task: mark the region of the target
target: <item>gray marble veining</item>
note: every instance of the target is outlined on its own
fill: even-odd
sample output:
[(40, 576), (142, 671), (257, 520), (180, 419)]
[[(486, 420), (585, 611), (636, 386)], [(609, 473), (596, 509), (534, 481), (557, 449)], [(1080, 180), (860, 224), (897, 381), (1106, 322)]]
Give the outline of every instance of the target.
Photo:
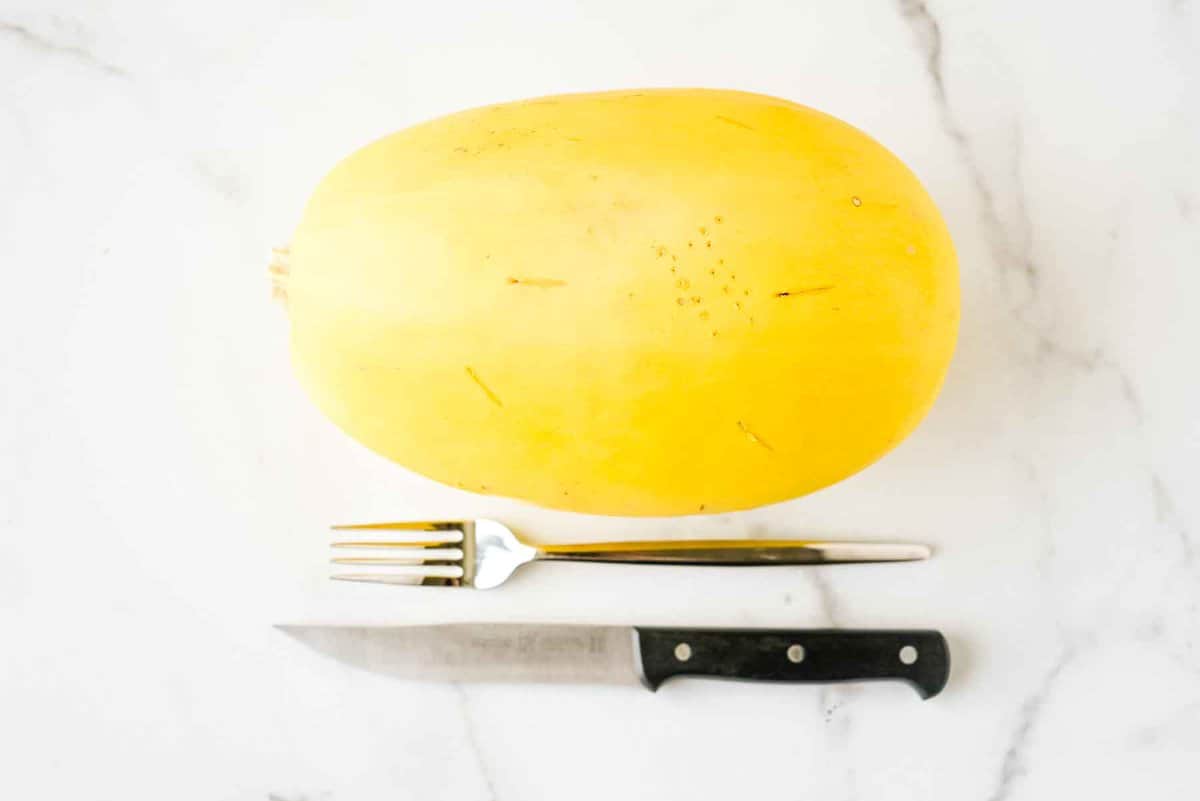
[[(1200, 331), (1200, 161), (1200, 12), (1194, 2), (1104, 5), (909, 0), (815, 4), (767, 0), (719, 6), (614, 2), (480, 4), (82, 4), (48, 0), (0, 8), (0, 254), (11, 290), (0, 294), (0, 454), (0, 751), (20, 755), (0, 772), (6, 796), (234, 799), (629, 799), (765, 797), (1011, 801), (1057, 797), (1124, 798), (1148, 792), (1165, 801), (1196, 797), (1192, 756), (1200, 750), (1200, 377), (1195, 369)], [(437, 114), (498, 99), (625, 85), (723, 85), (779, 94), (837, 114), (891, 146), (922, 178), (947, 217), (960, 254), (964, 313), (959, 349), (941, 399), (910, 441), (860, 475), (806, 499), (740, 515), (665, 521), (583, 519), (456, 493), (405, 475), (345, 441), (298, 393), (288, 364), (286, 323), (268, 303), (263, 254), (287, 238), (310, 188), (338, 157), (383, 133)], [(955, 657), (951, 685), (927, 705), (888, 685), (794, 689), (680, 682), (655, 694), (617, 687), (461, 687), (409, 684), (314, 657), (269, 626), (303, 618), (352, 622), (521, 621), (753, 626), (933, 626), (947, 631)], [(452, 509), (465, 516), (497, 516), (536, 536), (827, 536), (925, 540), (937, 551), (927, 564), (720, 574), (630, 569), (615, 587), (603, 567), (536, 568), (495, 595), (326, 585), (324, 523), (345, 518), (437, 518)]]

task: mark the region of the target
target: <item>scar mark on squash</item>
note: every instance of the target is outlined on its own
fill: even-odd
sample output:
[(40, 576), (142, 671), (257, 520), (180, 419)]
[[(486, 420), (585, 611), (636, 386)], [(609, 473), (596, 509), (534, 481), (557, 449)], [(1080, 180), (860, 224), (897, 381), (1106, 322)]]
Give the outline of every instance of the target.
[(768, 451), (773, 452), (774, 450), (771, 446), (748, 427), (743, 421), (739, 420), (737, 423), (738, 428), (746, 437), (749, 441), (764, 448)]
[(823, 285), (813, 287), (795, 290), (784, 291), (775, 293), (775, 298), (784, 298), (796, 296), (814, 295), (821, 294), (830, 291), (835, 288), (834, 285)]
[(466, 365), (465, 370), (470, 379), (483, 391), (490, 401), (498, 407), (503, 408), (503, 403), (499, 398), (483, 381), (472, 367)]
[(716, 115), (715, 119), (723, 122), (746, 130), (753, 131), (756, 129), (755, 128), (745, 123), (735, 119), (721, 115)]
[(567, 282), (559, 279), (530, 277), (508, 277), (507, 282), (511, 285), (519, 285), (543, 288), (553, 288), (565, 286)]

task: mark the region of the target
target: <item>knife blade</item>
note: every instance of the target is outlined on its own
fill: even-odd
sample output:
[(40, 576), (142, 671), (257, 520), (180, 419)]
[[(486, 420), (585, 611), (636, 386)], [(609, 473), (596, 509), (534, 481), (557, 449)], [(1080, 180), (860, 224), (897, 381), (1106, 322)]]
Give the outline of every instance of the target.
[(949, 649), (941, 633), (929, 630), (767, 629), (717, 629), (519, 624), (455, 624), (424, 626), (277, 626), (280, 630), (312, 648), (349, 665), (410, 680), (464, 682), (639, 683), (654, 691), (669, 679), (682, 676), (803, 683), (891, 680), (906, 682), (926, 700), (941, 692), (949, 677)]

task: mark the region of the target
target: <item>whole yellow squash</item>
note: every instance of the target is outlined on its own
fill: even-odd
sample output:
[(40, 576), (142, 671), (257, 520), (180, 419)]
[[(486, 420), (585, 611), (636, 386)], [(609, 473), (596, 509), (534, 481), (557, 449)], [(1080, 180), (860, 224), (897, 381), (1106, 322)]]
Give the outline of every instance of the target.
[(344, 159), (319, 185), (276, 272), (291, 318), (294, 363), (303, 384), (322, 410), (354, 438), (416, 472), (467, 490), (524, 499), (544, 506), (601, 514), (666, 515), (734, 511), (800, 496), (842, 479), (876, 460), (912, 430), (935, 399), (954, 348), (960, 311), (954, 248), (938, 210), (913, 174), (887, 150), (857, 129), (810, 108), (767, 96), (714, 90), (644, 90), (558, 96), (475, 109), (427, 122), (382, 139)]

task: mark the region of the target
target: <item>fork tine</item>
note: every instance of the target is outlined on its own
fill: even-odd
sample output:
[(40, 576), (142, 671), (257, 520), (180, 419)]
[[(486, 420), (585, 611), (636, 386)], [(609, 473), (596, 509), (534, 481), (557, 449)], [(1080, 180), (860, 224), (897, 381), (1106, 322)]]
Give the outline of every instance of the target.
[(330, 527), (334, 530), (354, 531), (358, 530), (389, 531), (427, 531), (460, 530), (464, 524), (463, 522), (447, 521), (402, 521), (398, 522), (371, 523), (361, 524), (337, 524)]
[(391, 584), (402, 583), (411, 583), (411, 578), (436, 578), (455, 579), (462, 578), (464, 572), (461, 565), (407, 565), (395, 567), (387, 573), (355, 574), (337, 574), (330, 576), (333, 580)]
[(462, 541), (462, 531), (446, 531), (444, 536), (440, 536), (418, 540), (351, 540), (330, 543), (330, 548), (426, 548), (434, 546), (451, 546)]
[(461, 543), (464, 539), (464, 523), (429, 521), (409, 521), (405, 522), (335, 525), (331, 527), (334, 531), (389, 532), (421, 532), (427, 536), (416, 535), (412, 539), (402, 536), (396, 536), (386, 541), (354, 541), (333, 543), (333, 547), (423, 547), (432, 545)]
[(463, 542), (462, 531), (447, 531), (444, 536), (439, 536), (432, 539), (428, 538), (407, 540), (402, 539), (386, 540), (372, 540), (342, 541), (331, 543), (331, 547), (338, 548), (417, 548), (441, 545), (450, 545)]
[(338, 564), (363, 564), (396, 565), (438, 561), (453, 561), (460, 562), (463, 558), (463, 550), (458, 548), (431, 548), (427, 549), (398, 549), (391, 551), (388, 557), (341, 557), (330, 559), (331, 563)]

